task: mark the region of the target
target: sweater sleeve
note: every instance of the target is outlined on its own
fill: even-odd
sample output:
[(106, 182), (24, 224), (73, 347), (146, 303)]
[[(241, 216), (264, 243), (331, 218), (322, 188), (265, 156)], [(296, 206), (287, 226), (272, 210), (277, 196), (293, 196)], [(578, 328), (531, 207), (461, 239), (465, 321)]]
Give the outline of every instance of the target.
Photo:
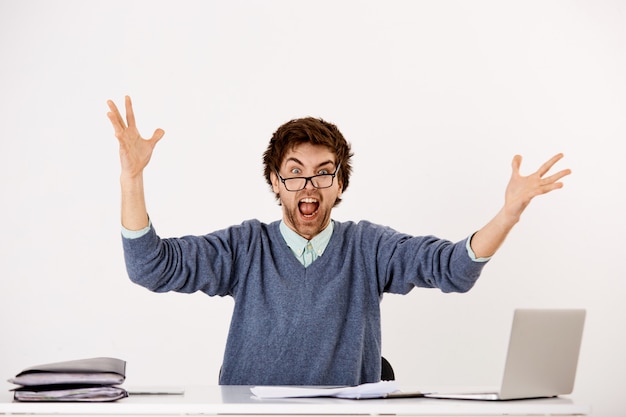
[[(227, 295), (231, 293), (234, 283), (232, 277), (234, 253), (233, 246), (233, 232), (227, 229), (202, 236), (187, 236), (179, 238), (160, 239), (152, 225), (149, 230), (144, 235), (132, 239), (122, 236), (126, 268), (131, 281), (148, 289), (155, 292), (163, 292), (172, 291), (186, 293), (201, 291), (209, 295)], [(239, 227), (238, 233), (245, 233), (245, 227)]]
[(437, 288), (444, 292), (467, 292), (473, 287), (487, 261), (478, 262), (470, 257), (467, 248), (467, 239), (455, 243), (450, 241), (433, 236), (412, 236), (400, 233), (390, 228), (364, 224), (365, 228), (374, 227), (374, 235), (369, 234), (368, 240), (374, 243), (374, 252), (380, 291), (402, 294), (406, 294), (415, 287)]

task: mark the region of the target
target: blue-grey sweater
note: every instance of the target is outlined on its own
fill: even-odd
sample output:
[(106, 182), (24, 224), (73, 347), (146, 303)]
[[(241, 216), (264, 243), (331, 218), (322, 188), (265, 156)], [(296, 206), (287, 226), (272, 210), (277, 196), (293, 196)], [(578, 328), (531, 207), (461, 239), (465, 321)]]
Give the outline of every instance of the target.
[(333, 234), (323, 255), (306, 268), (298, 261), (282, 238), (278, 221), (268, 224), (252, 219), (239, 225), (205, 235), (168, 239), (160, 239), (154, 229), (138, 239), (123, 239), (126, 266), (132, 281), (156, 292), (176, 291), (186, 293), (201, 291), (211, 296), (232, 296), (235, 301), (219, 384), (238, 385), (352, 385), (379, 381), (381, 373), (381, 331), (380, 302), (384, 292), (406, 294), (414, 287), (436, 287), (445, 292), (466, 292), (474, 285), (485, 263), (472, 261), (467, 252), (465, 241), (454, 243), (431, 236), (414, 237), (368, 222), (335, 222)]

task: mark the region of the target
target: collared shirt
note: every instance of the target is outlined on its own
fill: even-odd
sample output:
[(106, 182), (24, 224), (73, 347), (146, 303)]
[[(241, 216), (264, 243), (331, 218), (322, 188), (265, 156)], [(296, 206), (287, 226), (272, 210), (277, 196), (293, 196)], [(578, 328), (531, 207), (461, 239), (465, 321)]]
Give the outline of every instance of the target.
[(334, 227), (334, 223), (332, 220), (328, 226), (312, 239), (308, 240), (301, 236), (291, 229), (282, 220), (280, 223), (280, 232), (285, 241), (298, 260), (302, 263), (304, 267), (308, 267), (312, 262), (322, 255), (328, 244), (332, 235)]
[(466, 239), (466, 249), (470, 258), (475, 262), (485, 262), (489, 261), (492, 257), (491, 256), (487, 257), (482, 257), (478, 258), (475, 254), (471, 247), (471, 241), (476, 232)]

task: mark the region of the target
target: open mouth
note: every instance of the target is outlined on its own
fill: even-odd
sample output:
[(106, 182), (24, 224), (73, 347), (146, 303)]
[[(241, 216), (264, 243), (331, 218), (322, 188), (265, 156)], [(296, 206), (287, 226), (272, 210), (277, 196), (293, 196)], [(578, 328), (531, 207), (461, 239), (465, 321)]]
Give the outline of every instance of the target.
[(319, 202), (316, 198), (307, 197), (300, 200), (298, 205), (300, 212), (304, 218), (313, 217), (317, 213), (319, 206)]

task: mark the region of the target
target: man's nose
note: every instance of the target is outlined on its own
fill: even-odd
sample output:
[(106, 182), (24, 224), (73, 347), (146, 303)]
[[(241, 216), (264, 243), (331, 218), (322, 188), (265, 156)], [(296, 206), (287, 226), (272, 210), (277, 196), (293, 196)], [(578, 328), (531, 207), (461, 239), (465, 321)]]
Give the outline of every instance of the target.
[(312, 178), (306, 178), (305, 185), (305, 187), (303, 188), (311, 190), (315, 189), (312, 182)]

